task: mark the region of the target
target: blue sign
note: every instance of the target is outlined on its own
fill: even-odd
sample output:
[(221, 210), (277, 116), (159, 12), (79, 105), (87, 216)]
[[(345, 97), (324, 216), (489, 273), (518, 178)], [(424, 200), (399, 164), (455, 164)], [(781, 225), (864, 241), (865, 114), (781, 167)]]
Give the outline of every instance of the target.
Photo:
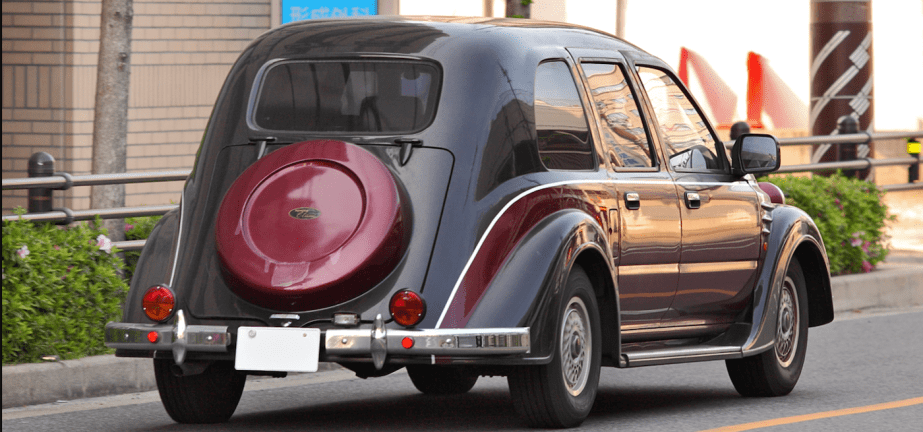
[(377, 0), (282, 0), (281, 16), (281, 22), (284, 23), (309, 19), (338, 18), (357, 16), (377, 15)]

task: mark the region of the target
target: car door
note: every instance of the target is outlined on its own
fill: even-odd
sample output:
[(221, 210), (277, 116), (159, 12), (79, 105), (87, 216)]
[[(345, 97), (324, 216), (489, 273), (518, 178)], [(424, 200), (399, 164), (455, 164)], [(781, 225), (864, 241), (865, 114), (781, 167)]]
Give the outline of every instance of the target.
[(618, 215), (610, 219), (618, 221), (618, 232), (612, 232), (613, 244), (618, 244), (618, 287), (621, 312), (621, 325), (623, 342), (642, 339), (647, 330), (656, 328), (672, 302), (678, 282), (681, 232), (678, 199), (670, 175), (659, 162), (651, 140), (651, 134), (645, 123), (634, 88), (628, 78), (627, 65), (616, 53), (585, 50), (571, 50), (578, 57), (585, 85), (589, 92), (606, 162), (618, 199)]
[(704, 116), (674, 75), (664, 67), (639, 65), (637, 72), (653, 110), (668, 167), (676, 181), (677, 194), (680, 199), (682, 226), (682, 243), (678, 287), (669, 312), (664, 317), (664, 326), (700, 326), (702, 331), (709, 331), (708, 327), (732, 322), (748, 305), (758, 260), (760, 239), (759, 203), (756, 192), (747, 181), (731, 175), (723, 144), (717, 138)]

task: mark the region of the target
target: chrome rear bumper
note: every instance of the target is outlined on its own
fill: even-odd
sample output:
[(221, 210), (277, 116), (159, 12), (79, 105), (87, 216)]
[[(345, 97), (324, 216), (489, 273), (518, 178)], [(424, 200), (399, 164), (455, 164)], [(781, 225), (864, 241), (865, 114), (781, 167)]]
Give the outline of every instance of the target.
[[(529, 327), (513, 328), (465, 329), (432, 329), (410, 330), (385, 328), (382, 318), (378, 316), (371, 328), (329, 329), (323, 330), (321, 360), (327, 356), (339, 358), (371, 358), (377, 368), (381, 368), (389, 354), (404, 357), (423, 356), (459, 356), (472, 357), (525, 354), (530, 351)], [(108, 323), (105, 328), (105, 345), (111, 348), (138, 351), (172, 351), (177, 364), (183, 364), (186, 352), (209, 352), (216, 353), (233, 352), (234, 335), (224, 326), (186, 325), (183, 310), (178, 310), (173, 324)]]

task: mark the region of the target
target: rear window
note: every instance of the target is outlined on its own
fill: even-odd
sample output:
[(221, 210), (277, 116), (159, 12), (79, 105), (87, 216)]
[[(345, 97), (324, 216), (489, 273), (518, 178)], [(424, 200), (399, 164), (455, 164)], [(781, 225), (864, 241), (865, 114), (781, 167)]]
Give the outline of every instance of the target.
[(424, 128), (433, 120), (441, 77), (437, 67), (423, 62), (374, 60), (349, 61), (337, 60), (284, 62), (271, 66), (263, 75), (253, 119), (254, 123), (262, 129), (285, 131), (400, 133), (414, 132)]

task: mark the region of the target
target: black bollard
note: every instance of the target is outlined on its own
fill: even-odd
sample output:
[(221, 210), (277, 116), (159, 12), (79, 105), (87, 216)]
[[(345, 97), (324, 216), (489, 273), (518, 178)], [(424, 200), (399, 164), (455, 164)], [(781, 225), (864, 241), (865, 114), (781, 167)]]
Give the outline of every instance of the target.
[[(45, 152), (36, 152), (29, 158), (27, 171), (29, 177), (46, 177), (51, 176), (55, 173), (54, 165), (55, 159), (49, 154)], [(42, 213), (52, 211), (52, 197), (53, 189), (45, 188), (31, 188), (28, 193), (28, 213)]]
[[(852, 116), (846, 115), (837, 118), (837, 130), (839, 135), (850, 134), (855, 134), (859, 132), (858, 125), (858, 121)], [(857, 148), (858, 144), (838, 144), (837, 161), (851, 161), (857, 159)], [(866, 178), (868, 174), (867, 170), (862, 170), (850, 169), (848, 170), (843, 170), (843, 176), (852, 177)]]
[(739, 137), (744, 134), (749, 134), (751, 131), (750, 127), (748, 123), (743, 121), (738, 121), (731, 126), (730, 131), (730, 140), (733, 141)]

